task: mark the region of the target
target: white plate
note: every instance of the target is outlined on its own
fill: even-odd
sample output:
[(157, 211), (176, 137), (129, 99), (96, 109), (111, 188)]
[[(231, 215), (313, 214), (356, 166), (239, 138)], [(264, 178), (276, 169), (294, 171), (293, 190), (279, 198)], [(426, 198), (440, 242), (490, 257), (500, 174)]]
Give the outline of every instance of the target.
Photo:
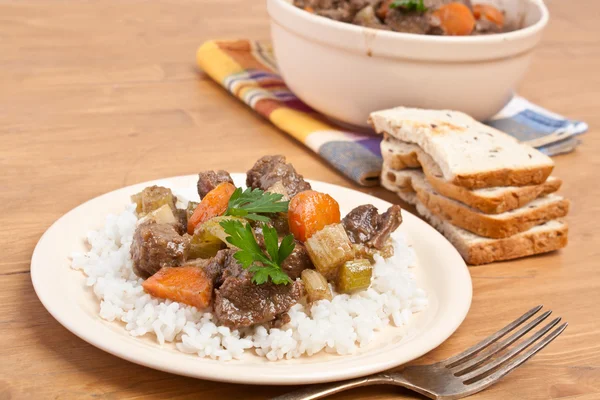
[[(418, 263), (416, 274), (420, 286), (426, 290), (430, 303), (427, 309), (415, 315), (408, 329), (389, 327), (382, 331), (372, 343), (352, 355), (342, 356), (323, 353), (310, 357), (272, 362), (252, 354), (245, 354), (242, 360), (222, 362), (178, 352), (172, 344), (159, 345), (153, 337), (136, 338), (129, 335), (121, 323), (102, 320), (98, 315), (99, 303), (90, 289), (84, 285), (85, 279), (83, 273), (71, 269), (69, 257), (72, 252), (85, 250), (84, 239), (88, 231), (98, 229), (104, 225), (106, 214), (121, 212), (130, 201), (130, 196), (147, 186), (155, 184), (172, 188), (178, 193), (194, 195), (198, 175), (171, 178), (138, 184), (114, 191), (84, 203), (63, 216), (48, 229), (38, 243), (32, 256), (31, 273), (34, 288), (43, 305), (62, 325), (87, 342), (121, 358), (156, 369), (187, 376), (218, 381), (252, 384), (305, 384), (341, 380), (383, 371), (410, 361), (437, 347), (457, 329), (469, 310), (472, 294), (471, 279), (467, 268), (461, 257), (448, 241), (434, 229), (410, 213), (403, 211), (404, 221), (400, 228), (416, 251)], [(340, 203), (342, 215), (358, 205), (370, 203), (381, 209), (386, 209), (390, 204), (377, 198), (349, 189), (321, 182), (311, 182), (315, 190), (329, 193)], [(233, 174), (234, 179), (238, 185), (243, 185), (245, 174)]]

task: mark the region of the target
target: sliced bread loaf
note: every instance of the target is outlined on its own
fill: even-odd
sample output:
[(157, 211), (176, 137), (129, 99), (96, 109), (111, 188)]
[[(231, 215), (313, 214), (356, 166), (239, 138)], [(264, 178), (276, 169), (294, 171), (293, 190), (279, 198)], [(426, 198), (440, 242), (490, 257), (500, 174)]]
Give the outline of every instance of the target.
[(381, 143), (381, 151), (384, 162), (390, 169), (399, 170), (410, 168), (421, 168), (421, 163), (418, 157), (422, 154), (425, 154), (418, 145), (411, 143), (401, 141), (385, 133), (384, 138)]
[(401, 179), (395, 175), (397, 170), (422, 167), (427, 180), (436, 191), (442, 195), (459, 201), (484, 213), (493, 214), (498, 214), (522, 207), (541, 196), (556, 192), (563, 182), (559, 179), (551, 176), (543, 183), (538, 185), (502, 187), (479, 189), (469, 189), (452, 184), (445, 180), (438, 165), (417, 145), (400, 141), (387, 135), (381, 145), (384, 167), (389, 175), (388, 180)]
[[(504, 213), (493, 215), (482, 213), (455, 200), (440, 195), (427, 181), (422, 171), (415, 169), (396, 171), (398, 187), (415, 191), (420, 203), (430, 211), (433, 215), (454, 225), (484, 237), (493, 238), (506, 238), (527, 230), (548, 221), (566, 216), (569, 208), (569, 201), (557, 195), (550, 195), (538, 198), (524, 207)], [(388, 176), (388, 171), (384, 167), (383, 176)]]
[(472, 189), (502, 186), (517, 186), (536, 185), (545, 182), (553, 168), (553, 160), (528, 145), (522, 144), (512, 137), (500, 131), (479, 122), (464, 113), (440, 110), (428, 110), (400, 107), (376, 112), (370, 115), (369, 121), (377, 133), (386, 133), (400, 140), (417, 144), (429, 155), (440, 168), (445, 180), (456, 185)]
[(501, 239), (492, 239), (479, 236), (458, 227), (433, 215), (427, 208), (420, 203), (415, 192), (408, 189), (398, 189), (394, 183), (390, 183), (386, 178), (382, 176), (382, 184), (389, 189), (394, 191), (405, 201), (416, 206), (418, 212), (449, 240), (458, 251), (468, 264), (475, 265), (487, 264), (492, 262), (513, 259), (557, 250), (566, 246), (568, 242), (568, 224), (559, 220), (549, 221), (507, 238)]

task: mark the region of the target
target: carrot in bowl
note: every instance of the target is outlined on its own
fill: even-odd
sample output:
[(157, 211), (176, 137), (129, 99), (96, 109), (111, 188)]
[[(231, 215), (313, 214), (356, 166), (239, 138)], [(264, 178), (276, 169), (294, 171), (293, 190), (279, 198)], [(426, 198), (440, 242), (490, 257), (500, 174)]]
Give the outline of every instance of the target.
[(164, 267), (151, 277), (144, 281), (142, 285), (145, 291), (153, 296), (186, 304), (201, 309), (207, 308), (211, 304), (213, 285), (212, 281), (202, 268), (196, 265), (186, 265), (179, 267)]
[(470, 9), (464, 4), (456, 2), (452, 2), (441, 6), (433, 12), (433, 17), (439, 20), (441, 29), (448, 35), (461, 36), (470, 35), (475, 27), (475, 19)]
[(223, 214), (227, 209), (229, 200), (236, 189), (234, 185), (228, 182), (225, 182), (218, 185), (212, 190), (206, 194), (194, 211), (188, 222), (187, 230), (189, 234), (194, 234), (195, 228), (202, 223), (212, 218)]
[(478, 20), (483, 19), (487, 20), (502, 28), (504, 24), (504, 14), (500, 10), (493, 6), (488, 4), (474, 4), (473, 7), (473, 11), (474, 17)]
[(291, 232), (297, 240), (304, 242), (315, 233), (328, 225), (340, 222), (340, 211), (338, 202), (327, 194), (318, 192), (311, 190), (297, 193), (290, 202), (288, 212), (288, 224)]

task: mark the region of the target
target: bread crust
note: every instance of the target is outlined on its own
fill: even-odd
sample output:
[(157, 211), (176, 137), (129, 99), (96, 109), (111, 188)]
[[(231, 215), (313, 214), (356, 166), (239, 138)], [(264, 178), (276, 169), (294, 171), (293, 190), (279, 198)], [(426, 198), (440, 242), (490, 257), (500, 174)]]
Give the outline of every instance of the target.
[(434, 214), (454, 225), (483, 237), (499, 239), (509, 237), (551, 220), (563, 217), (567, 215), (570, 203), (565, 198), (526, 211), (517, 213), (512, 218), (499, 218), (478, 212), (455, 201), (446, 198), (438, 194), (415, 187), (419, 201)]
[(458, 200), (487, 214), (499, 214), (520, 208), (541, 196), (547, 195), (558, 191), (562, 183), (560, 179), (547, 181), (539, 185), (516, 187), (514, 191), (509, 191), (503, 192), (499, 197), (482, 197), (475, 194), (471, 191), (462, 187), (449, 184), (442, 180), (436, 177), (432, 177), (429, 182), (439, 193), (451, 198)]
[(502, 169), (494, 171), (469, 174), (464, 174), (456, 175), (452, 181), (453, 184), (471, 189), (475, 189), (502, 186), (518, 186), (537, 185), (545, 182), (552, 172), (553, 168), (551, 165), (546, 167), (514, 169)]
[(404, 154), (396, 149), (392, 138), (385, 134), (385, 137), (381, 144), (381, 149), (382, 157), (391, 169), (398, 170), (410, 168), (421, 168), (421, 164), (418, 157), (420, 155), (415, 150)]
[(514, 259), (532, 255), (544, 253), (557, 250), (566, 247), (568, 243), (568, 225), (564, 224), (559, 230), (545, 231), (534, 234), (521, 234), (507, 238), (498, 240), (491, 244), (477, 243), (465, 249), (461, 254), (467, 263), (473, 265), (480, 265), (498, 261)]
[(445, 196), (457, 200), (486, 214), (499, 214), (522, 207), (537, 198), (558, 191), (562, 184), (562, 180), (555, 178), (549, 179), (538, 185), (515, 186), (499, 192), (496, 196), (486, 196), (464, 187), (455, 185), (445, 180), (432, 158), (420, 150), (404, 152), (393, 149), (394, 143), (387, 138), (382, 143), (382, 154), (384, 162), (384, 169), (381, 174), (393, 174), (398, 170), (421, 167), (428, 181), (436, 191)]
[[(388, 135), (403, 141), (417, 144), (434, 159), (439, 166), (445, 179), (450, 183), (470, 189), (475, 189), (504, 186), (523, 186), (536, 185), (544, 183), (553, 170), (553, 162), (549, 158), (533, 148), (519, 143), (512, 137), (498, 130), (476, 121), (466, 114), (447, 110), (427, 110), (398, 107), (393, 109), (378, 111), (371, 114), (368, 121), (377, 133)], [(519, 163), (509, 168), (504, 168), (500, 161), (499, 152), (504, 158), (508, 154), (519, 158)], [(451, 154), (444, 146), (447, 141), (444, 137), (456, 139), (457, 143)], [(466, 159), (478, 161), (477, 166), (466, 167), (458, 160)], [(472, 152), (465, 156), (461, 143), (470, 146)], [(482, 166), (483, 157), (491, 163), (489, 167)]]
[(422, 172), (414, 170), (404, 172), (404, 177), (401, 186), (414, 190), (419, 201), (427, 210), (441, 219), (451, 224), (483, 237), (499, 239), (508, 237), (527, 230), (548, 221), (566, 216), (570, 205), (569, 201), (559, 196), (555, 196), (541, 199), (524, 207), (506, 213), (494, 215), (484, 214), (457, 201), (443, 196), (436, 192), (427, 182)]
[(445, 236), (453, 245), (461, 255), (467, 264), (475, 266), (550, 252), (566, 247), (568, 243), (568, 225), (563, 223), (555, 229), (522, 232), (507, 238), (499, 239), (493, 239), (473, 240), (469, 242), (467, 238), (463, 237), (457, 232), (460, 228), (455, 228), (451, 231), (447, 228), (449, 224), (427, 211), (412, 191), (405, 187), (401, 189), (397, 187), (383, 176), (382, 181), (383, 186), (397, 193), (400, 198), (409, 203), (417, 206), (420, 215)]

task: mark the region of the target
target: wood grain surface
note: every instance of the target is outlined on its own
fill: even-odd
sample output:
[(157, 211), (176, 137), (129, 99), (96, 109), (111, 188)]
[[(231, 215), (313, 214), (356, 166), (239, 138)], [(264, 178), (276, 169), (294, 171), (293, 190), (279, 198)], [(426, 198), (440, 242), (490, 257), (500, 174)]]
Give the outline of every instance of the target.
[[(207, 39), (244, 37), (269, 40), (265, 1), (223, 0), (184, 1), (170, 0), (137, 0), (69, 1), (27, 0), (0, 2), (0, 203), (2, 207), (0, 237), (0, 399), (218, 399), (259, 399), (284, 393), (292, 388), (222, 384), (180, 377), (132, 364), (97, 349), (74, 336), (53, 319), (37, 299), (30, 280), (29, 263), (36, 242), (51, 223), (72, 208), (93, 197), (132, 183), (215, 168), (244, 172), (259, 155), (283, 152), (306, 177), (351, 187), (395, 202), (395, 197), (381, 189), (358, 188), (301, 145), (272, 127), (195, 69), (194, 56), (197, 46)], [(566, 332), (543, 352), (495, 386), (473, 399), (600, 399), (600, 235), (598, 231), (600, 208), (600, 131), (600, 46), (599, 1), (547, 1), (553, 18), (519, 93), (535, 102), (570, 117), (587, 121), (591, 127), (577, 152), (556, 158), (556, 174), (565, 180), (562, 193), (572, 200), (569, 248), (553, 254), (473, 268), (474, 298), (472, 308), (464, 323), (448, 341), (415, 363), (427, 363), (445, 358), (483, 338), (534, 305), (543, 304), (570, 323)], [(371, 387), (338, 395), (335, 399), (384, 399), (417, 398), (414, 394), (387, 387)]]

